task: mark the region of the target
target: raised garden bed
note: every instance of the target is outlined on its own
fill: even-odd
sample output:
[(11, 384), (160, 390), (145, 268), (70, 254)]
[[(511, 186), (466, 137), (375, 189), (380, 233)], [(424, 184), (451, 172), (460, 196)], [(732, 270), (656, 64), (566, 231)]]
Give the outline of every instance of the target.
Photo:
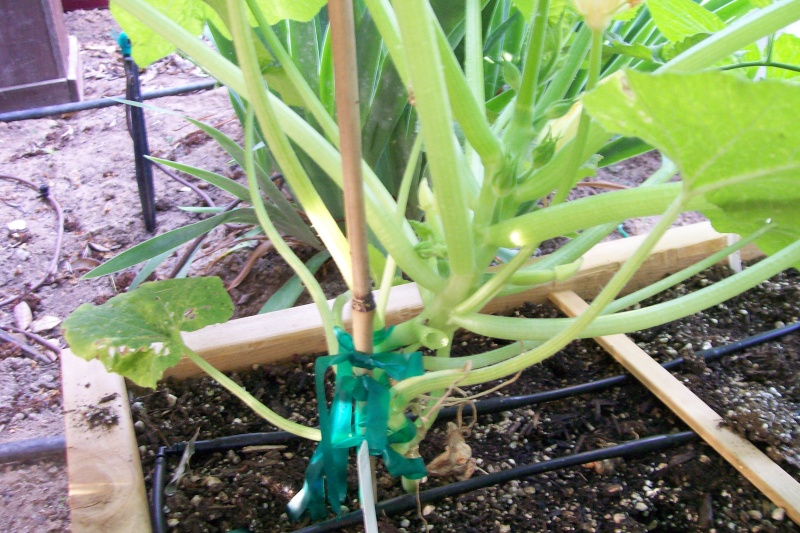
[[(120, 378), (107, 375), (97, 362), (87, 363), (68, 355), (64, 359), (65, 402), (71, 486), (72, 523), (74, 531), (144, 531), (148, 520), (145, 493), (133, 429), (127, 406), (128, 395)], [(316, 352), (322, 348), (322, 338), (313, 308), (301, 307), (282, 312), (234, 321), (225, 325), (211, 327), (187, 336), (188, 343), (222, 370), (231, 371), (282, 361), (291, 361), (295, 354)], [(659, 278), (725, 246), (729, 238), (714, 233), (707, 224), (673, 230), (661, 243), (633, 285)], [(563, 285), (547, 287), (496, 302), (493, 311), (507, 311), (526, 301), (541, 303), (554, 290), (572, 290), (589, 299), (636, 245), (636, 238), (599, 245), (586, 259), (580, 273)], [(393, 293), (390, 315), (394, 323), (415, 314), (418, 304), (413, 286), (402, 286)], [(189, 364), (181, 364), (173, 369), (172, 376), (183, 379), (197, 373)], [(276, 459), (285, 464), (289, 453), (292, 458), (303, 454), (289, 450)], [(302, 379), (301, 369), (290, 374), (291, 379)], [(248, 427), (226, 429), (240, 433), (252, 430)], [(253, 424), (259, 425), (254, 416), (243, 415)], [(752, 257), (755, 252), (746, 248), (745, 259)], [(536, 495), (531, 495), (531, 503), (536, 506)], [(595, 407), (602, 413), (602, 401)], [(277, 460), (266, 454), (266, 460)], [(511, 444), (506, 438), (502, 444)]]

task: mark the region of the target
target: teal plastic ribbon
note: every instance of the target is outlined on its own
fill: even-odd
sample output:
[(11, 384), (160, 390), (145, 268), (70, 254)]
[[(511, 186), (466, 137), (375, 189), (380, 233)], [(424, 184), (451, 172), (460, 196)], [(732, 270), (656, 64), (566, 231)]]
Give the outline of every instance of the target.
[[(314, 521), (323, 518), (328, 514), (326, 503), (339, 515), (346, 498), (349, 449), (367, 441), (370, 455), (381, 456), (390, 475), (418, 479), (428, 475), (422, 458), (406, 458), (391, 448), (392, 444), (409, 442), (417, 434), (414, 426), (408, 419), (400, 428), (393, 430), (388, 429), (390, 393), (390, 379), (397, 381), (420, 375), (424, 372), (421, 353), (380, 353), (371, 355), (355, 351), (351, 337), (339, 327), (335, 328), (341, 354), (317, 358), (315, 365), (315, 382), (322, 439), (310, 460), (303, 489), (287, 504), (287, 515), (296, 521), (306, 510)], [(331, 408), (327, 408), (324, 378), (330, 366), (336, 366), (336, 380)], [(384, 330), (375, 335), (376, 345), (388, 336), (391, 330)], [(355, 375), (354, 368), (373, 370), (373, 376)]]

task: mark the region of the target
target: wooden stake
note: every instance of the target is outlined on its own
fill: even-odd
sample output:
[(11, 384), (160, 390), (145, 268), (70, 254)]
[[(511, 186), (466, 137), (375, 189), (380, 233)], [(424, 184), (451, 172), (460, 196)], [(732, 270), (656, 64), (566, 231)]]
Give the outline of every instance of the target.
[[(373, 316), (375, 307), (369, 275), (368, 248), (362, 172), (361, 129), (359, 110), (358, 80), (352, 0), (330, 0), (328, 7), (332, 40), (336, 105), (340, 139), (340, 151), (342, 159), (346, 229), (351, 251), (352, 281), (353, 335), (354, 347), (359, 352), (371, 354), (373, 350)], [(376, 490), (373, 464), (370, 460), (366, 440), (360, 445), (358, 466), (361, 488), (365, 530), (369, 533), (378, 531), (373, 496)], [(371, 481), (371, 487), (363, 486)]]
[[(776, 505), (785, 509), (788, 516), (800, 525), (800, 484), (751, 443), (728, 429), (721, 426), (722, 418), (669, 372), (660, 365), (626, 336), (622, 334), (600, 337), (595, 340), (721, 455), (738, 470)], [(582, 313), (589, 305), (573, 291), (552, 292), (550, 299), (566, 314), (573, 317)]]
[(344, 197), (347, 236), (351, 250), (353, 282), (353, 339), (357, 350), (366, 353), (372, 353), (372, 322), (374, 305), (369, 274), (367, 234), (362, 173), (361, 130), (359, 111), (359, 99), (352, 0), (332, 0), (328, 7), (331, 29), (337, 116), (340, 133), (340, 148), (343, 169)]

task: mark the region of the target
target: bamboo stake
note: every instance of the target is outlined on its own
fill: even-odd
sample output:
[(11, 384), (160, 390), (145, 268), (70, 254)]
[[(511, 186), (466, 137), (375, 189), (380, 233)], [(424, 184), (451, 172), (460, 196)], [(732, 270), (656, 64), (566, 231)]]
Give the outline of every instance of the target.
[[(369, 275), (368, 260), (367, 225), (365, 214), (363, 180), (361, 169), (362, 161), (361, 134), (354, 20), (352, 0), (330, 0), (328, 7), (332, 40), (336, 107), (340, 137), (340, 150), (342, 159), (344, 200), (347, 238), (350, 244), (352, 264), (352, 282), (353, 334), (354, 346), (357, 351), (371, 354), (373, 350), (373, 316), (375, 307)], [(369, 460), (368, 446), (365, 440), (358, 449), (358, 465), (365, 530), (369, 532), (378, 532), (374, 503), (375, 481), (373, 462)]]
[[(784, 509), (792, 520), (800, 525), (800, 484), (750, 442), (721, 425), (721, 417), (677, 379), (642, 350), (628, 337), (622, 334), (600, 337), (595, 340), (721, 455), (739, 471), (776, 505)], [(571, 290), (551, 293), (550, 298), (567, 316), (577, 316), (587, 308), (588, 304)]]
[(364, 194), (361, 168), (362, 160), (358, 85), (352, 0), (334, 0), (329, 3), (329, 12), (332, 41), (337, 116), (340, 133), (340, 149), (342, 158), (344, 198), (347, 237), (350, 244), (353, 275), (353, 336), (356, 349), (365, 353), (372, 353), (372, 321), (375, 304), (372, 295), (368, 264), (367, 229), (364, 205)]

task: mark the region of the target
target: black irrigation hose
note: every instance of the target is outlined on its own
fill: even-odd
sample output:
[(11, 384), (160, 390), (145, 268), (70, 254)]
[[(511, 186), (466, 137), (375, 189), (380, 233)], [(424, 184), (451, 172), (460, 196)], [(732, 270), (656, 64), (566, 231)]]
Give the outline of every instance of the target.
[[(164, 489), (166, 482), (166, 463), (169, 456), (182, 455), (188, 443), (184, 442), (170, 447), (162, 446), (158, 449), (154, 464), (152, 480), (153, 487), (151, 501), (152, 530), (157, 533), (165, 533), (167, 529), (164, 513)], [(284, 431), (266, 433), (255, 433), (239, 435), (195, 442), (195, 453), (202, 453), (219, 452), (243, 448), (249, 446), (277, 444), (297, 439), (297, 435)]]
[[(613, 446), (560, 457), (472, 478), (419, 492), (419, 503), (423, 504), (468, 492), (552, 471), (610, 458), (627, 457), (655, 452), (685, 444), (697, 439), (698, 435), (691, 431), (660, 435), (643, 438)], [(362, 511), (358, 510), (343, 515), (337, 518), (321, 522), (295, 531), (294, 533), (321, 533), (359, 524), (362, 520)], [(418, 502), (416, 494), (406, 494), (376, 504), (376, 513), (390, 515), (397, 514), (416, 509)]]
[[(119, 100), (125, 99), (125, 95), (117, 96), (59, 105), (49, 106), (10, 112), (0, 113), (0, 122), (10, 122), (24, 120), (44, 118), (50, 116), (76, 112), (85, 110), (109, 107), (123, 104)], [(142, 100), (147, 100), (193, 92), (213, 89), (218, 84), (214, 81), (205, 81), (191, 84), (145, 92), (141, 94)]]
[[(424, 503), (520, 478), (603, 459), (649, 453), (686, 443), (698, 437), (693, 431), (642, 438), (615, 446), (580, 453), (490, 474), (420, 492), (420, 501)], [(625, 374), (550, 391), (521, 396), (494, 398), (475, 402), (476, 412), (481, 415), (492, 414), (512, 409), (607, 389), (625, 383), (631, 379), (631, 375)], [(166, 459), (170, 456), (181, 455), (187, 446), (186, 442), (167, 447), (159, 447), (154, 466), (152, 500), (152, 524), (154, 533), (165, 533), (167, 529), (164, 513), (164, 497), (163, 490), (166, 478)], [(298, 439), (297, 435), (284, 431), (267, 433), (254, 433), (195, 442), (195, 453), (224, 451), (257, 445), (274, 444)], [(774, 340), (780, 337), (800, 330), (800, 321), (764, 333), (758, 334), (723, 346), (695, 352), (707, 361), (715, 360), (731, 353)], [(333, 530), (360, 523), (362, 516), (360, 510), (335, 519), (319, 523), (297, 531), (294, 533), (314, 533)], [(378, 513), (395, 514), (415, 508), (417, 504), (416, 495), (409, 494), (376, 504)], [(453, 407), (440, 410), (439, 419), (451, 419), (457, 416), (458, 408)], [(685, 358), (677, 358), (661, 365), (668, 370), (683, 363)]]
[[(633, 380), (631, 374), (623, 374), (568, 387), (521, 396), (493, 398), (476, 402), (476, 408), (479, 414), (483, 415), (496, 413), (530, 405), (608, 389)], [(800, 330), (800, 321), (773, 330), (752, 336), (733, 343), (695, 352), (696, 356), (702, 357), (706, 361), (713, 361), (731, 353), (743, 350), (756, 345), (765, 343), (780, 337)], [(439, 418), (452, 419), (457, 416), (458, 407), (451, 407), (440, 410)], [(670, 370), (684, 363), (685, 359), (680, 357), (661, 364), (665, 369)]]
[(4, 464), (13, 462), (30, 460), (53, 455), (64, 454), (66, 450), (65, 436), (61, 435), (60, 436), (30, 439), (0, 444), (0, 464)]

